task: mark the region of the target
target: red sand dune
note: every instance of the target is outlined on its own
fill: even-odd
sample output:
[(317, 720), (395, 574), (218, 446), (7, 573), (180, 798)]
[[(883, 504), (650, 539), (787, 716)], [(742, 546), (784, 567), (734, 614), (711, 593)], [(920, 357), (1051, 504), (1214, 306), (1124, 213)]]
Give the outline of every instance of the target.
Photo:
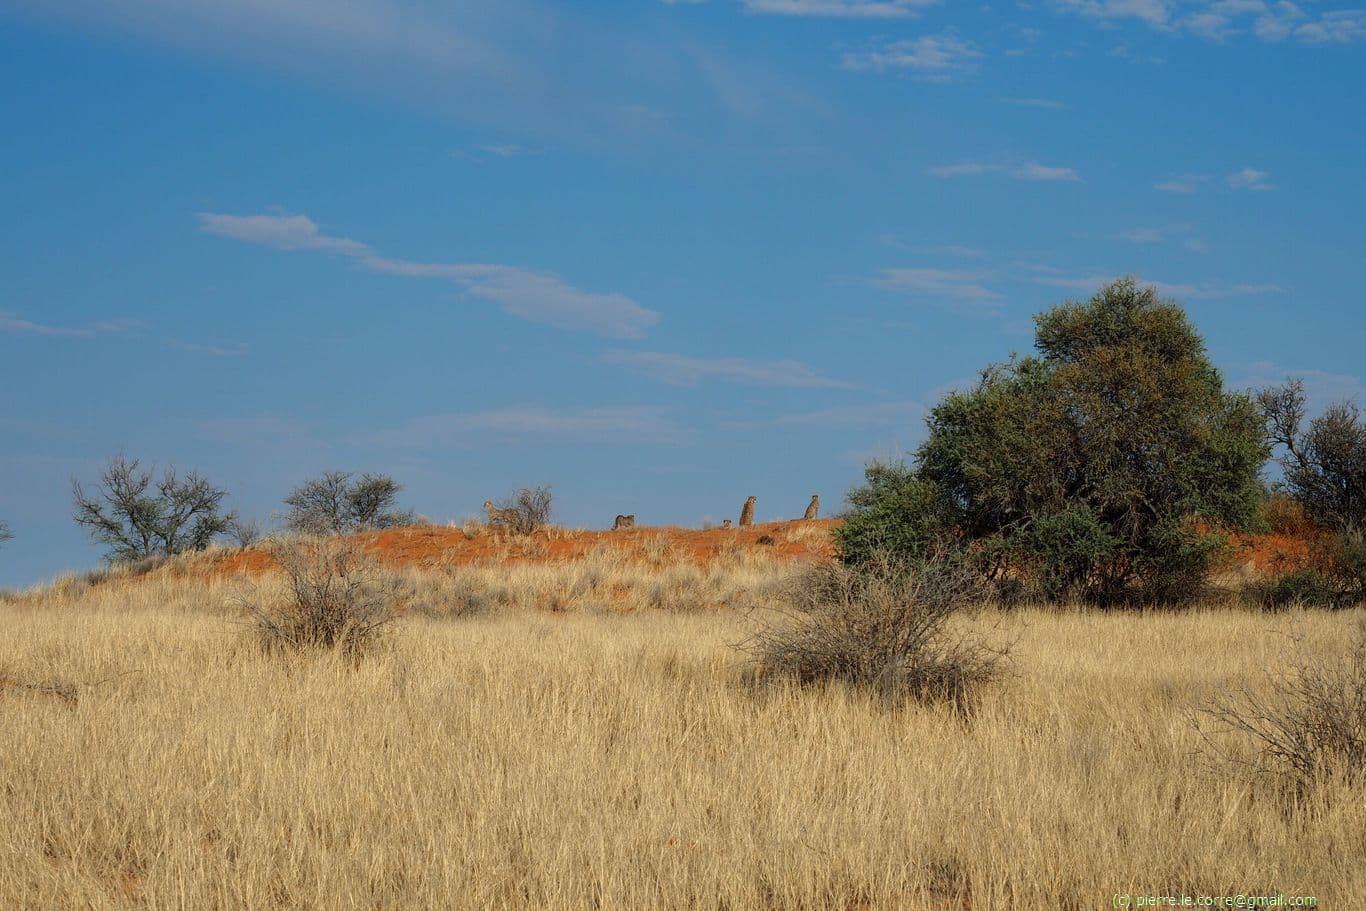
[[(550, 529), (524, 539), (482, 531), (470, 537), (459, 527), (424, 525), (358, 534), (357, 539), (369, 553), (392, 565), (431, 568), (472, 563), (558, 561), (582, 558), (601, 545), (614, 546), (645, 563), (651, 550), (667, 543), (667, 560), (703, 563), (738, 548), (752, 549), (781, 558), (804, 560), (831, 559), (835, 553), (829, 532), (840, 520), (795, 521), (757, 524), (743, 528), (698, 530), (672, 526), (635, 528), (616, 531)], [(227, 575), (265, 570), (275, 562), (266, 550), (223, 552), (208, 565), (209, 573)], [(765, 536), (773, 540), (772, 544), (759, 542)]]
[[(477, 563), (565, 561), (584, 557), (600, 546), (614, 546), (630, 557), (646, 563), (663, 548), (667, 562), (685, 560), (701, 564), (740, 548), (787, 559), (813, 561), (833, 558), (835, 551), (830, 532), (841, 524), (839, 519), (763, 523), (743, 528), (698, 530), (673, 526), (636, 528), (617, 531), (550, 529), (522, 539), (481, 530), (469, 536), (459, 527), (424, 525), (364, 533), (356, 537), (369, 553), (391, 565), (433, 568)], [(1234, 557), (1228, 569), (1242, 569), (1247, 575), (1264, 577), (1311, 564), (1313, 542), (1304, 536), (1280, 535), (1233, 535)], [(227, 551), (213, 556), (206, 569), (213, 575), (261, 572), (275, 563), (268, 550)], [(759, 543), (765, 537), (773, 539), (773, 544)]]

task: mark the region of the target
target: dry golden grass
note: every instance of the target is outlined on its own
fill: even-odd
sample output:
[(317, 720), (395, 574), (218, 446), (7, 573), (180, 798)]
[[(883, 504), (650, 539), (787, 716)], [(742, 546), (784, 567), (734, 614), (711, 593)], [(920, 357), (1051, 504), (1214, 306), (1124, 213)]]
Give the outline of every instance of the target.
[[(1240, 683), (1285, 670), (1292, 631), (1307, 649), (1338, 656), (1364, 612), (1263, 614), (1225, 610), (1141, 616), (1031, 610), (978, 617), (990, 635), (1017, 639), (1013, 676), (987, 694), (970, 726), (929, 708), (888, 711), (876, 700), (840, 689), (753, 688), (731, 648), (751, 627), (742, 612), (649, 610), (654, 585), (693, 584), (693, 594), (661, 596), (666, 606), (711, 602), (782, 582), (784, 565), (736, 560), (733, 566), (640, 568), (605, 551), (577, 565), (471, 568), (404, 575), (413, 608), (379, 651), (357, 665), (334, 656), (265, 656), (224, 606), (236, 583), (158, 577), (83, 588), (75, 582), (0, 604), (0, 670), (36, 687), (0, 689), (0, 909), (133, 908), (603, 908), (1110, 908), (1112, 894), (1315, 894), (1324, 908), (1366, 902), (1366, 793), (1345, 783), (1326, 786), (1297, 804), (1271, 784), (1208, 766), (1187, 714)], [(438, 604), (473, 586), (511, 592), (483, 614), (447, 620)], [(564, 613), (527, 610), (558, 591)], [(42, 686), (70, 686), (75, 702), (50, 696)]]

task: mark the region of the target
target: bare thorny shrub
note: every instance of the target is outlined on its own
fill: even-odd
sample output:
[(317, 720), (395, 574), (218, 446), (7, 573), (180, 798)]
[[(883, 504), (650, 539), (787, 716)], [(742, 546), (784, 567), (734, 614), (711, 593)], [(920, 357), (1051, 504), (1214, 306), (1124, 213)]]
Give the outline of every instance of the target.
[[(1201, 710), (1201, 715), (1213, 725), (1202, 730), (1211, 753), (1233, 766), (1271, 776), (1301, 794), (1330, 778), (1366, 783), (1366, 623), (1362, 624), (1345, 660), (1333, 663), (1318, 657), (1302, 660), (1287, 678), (1275, 681), (1264, 695), (1244, 686), (1229, 697)], [(1247, 760), (1222, 747), (1212, 734), (1242, 736), (1254, 747), (1253, 757)]]
[(947, 705), (962, 717), (971, 714), (982, 688), (1000, 677), (1009, 646), (992, 646), (954, 622), (980, 601), (982, 592), (979, 574), (946, 558), (905, 560), (881, 552), (857, 567), (837, 564), (815, 566), (800, 576), (779, 599), (785, 604), (740, 647), (752, 656), (759, 679), (790, 678), (804, 684), (837, 681), (874, 692), (889, 701)]
[(500, 516), (498, 523), (508, 533), (518, 536), (528, 536), (545, 527), (549, 522), (552, 510), (552, 495), (549, 486), (523, 487), (494, 504)]
[(267, 588), (253, 587), (234, 598), (251, 619), (263, 647), (268, 651), (319, 649), (344, 651), (357, 656), (377, 643), (405, 600), (405, 587), (400, 579), (380, 566), (356, 542), (338, 538), (296, 541), (276, 548), (273, 553), (284, 574), (284, 592), (272, 595)]

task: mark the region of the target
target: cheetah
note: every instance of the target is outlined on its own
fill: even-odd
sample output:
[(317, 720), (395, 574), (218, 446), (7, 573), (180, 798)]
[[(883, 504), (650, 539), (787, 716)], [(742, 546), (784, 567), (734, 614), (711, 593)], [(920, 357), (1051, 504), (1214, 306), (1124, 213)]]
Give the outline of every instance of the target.
[(625, 515), (618, 514), (612, 527), (614, 530), (630, 528), (635, 528), (635, 514)]
[(756, 496), (749, 496), (745, 502), (740, 517), (738, 525), (742, 527), (749, 526), (754, 524), (754, 509), (756, 500)]
[(733, 523), (731, 519), (727, 518), (722, 521), (721, 528), (725, 529), (729, 529), (733, 527)]
[(819, 495), (813, 493), (810, 503), (806, 509), (804, 514), (803, 519), (807, 521), (818, 519), (819, 509)]
[(516, 510), (500, 508), (495, 506), (492, 501), (485, 500), (483, 507), (488, 517), (488, 525), (493, 526), (506, 526), (516, 518)]

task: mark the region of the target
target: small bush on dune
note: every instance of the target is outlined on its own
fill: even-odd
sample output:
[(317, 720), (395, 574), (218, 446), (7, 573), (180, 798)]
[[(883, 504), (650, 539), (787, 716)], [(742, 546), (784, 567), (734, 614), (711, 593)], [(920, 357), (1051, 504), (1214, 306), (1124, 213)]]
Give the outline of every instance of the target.
[(876, 693), (894, 703), (908, 700), (924, 704), (946, 704), (962, 715), (969, 714), (982, 687), (998, 678), (1007, 649), (993, 647), (951, 627), (951, 621), (976, 601), (982, 593), (980, 574), (963, 562), (941, 554), (929, 559), (909, 560), (878, 551), (856, 567), (841, 564), (823, 565), (810, 569), (787, 591), (780, 621), (764, 625), (741, 647), (751, 655), (761, 678), (789, 677), (805, 684), (837, 680)]
[(354, 542), (343, 539), (321, 539), (281, 545), (273, 552), (283, 571), (286, 583), (283, 597), (262, 596), (260, 588), (237, 599), (253, 621), (261, 643), (266, 650), (337, 649), (356, 655), (373, 646), (396, 616), (403, 599), (403, 584), (381, 567)]
[(1333, 666), (1316, 658), (1301, 663), (1287, 680), (1275, 682), (1268, 697), (1246, 690), (1203, 711), (1221, 732), (1241, 735), (1250, 739), (1257, 750), (1257, 758), (1250, 763), (1254, 772), (1272, 774), (1302, 791), (1328, 778), (1340, 775), (1357, 782), (1366, 779), (1366, 623), (1362, 626), (1345, 662)]
[(289, 529), (307, 534), (322, 535), (344, 534), (361, 531), (399, 527), (414, 524), (415, 517), (412, 511), (399, 509), (396, 504), (397, 495), (404, 488), (390, 476), (366, 473), (355, 479), (352, 472), (329, 471), (296, 487), (284, 500), (288, 510), (284, 518)]
[(549, 522), (552, 511), (552, 495), (549, 486), (523, 487), (494, 504), (499, 515), (499, 523), (508, 533), (519, 536), (528, 536), (545, 527)]

